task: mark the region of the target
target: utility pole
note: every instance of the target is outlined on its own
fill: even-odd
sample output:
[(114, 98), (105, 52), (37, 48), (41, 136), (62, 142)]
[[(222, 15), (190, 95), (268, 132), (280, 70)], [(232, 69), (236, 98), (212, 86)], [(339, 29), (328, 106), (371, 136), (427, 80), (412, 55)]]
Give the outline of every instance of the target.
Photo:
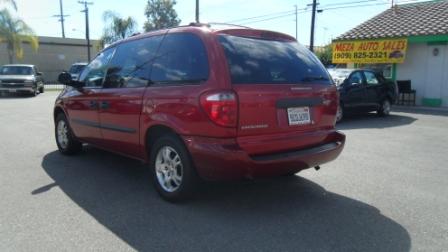
[(90, 42), (89, 25), (89, 14), (88, 5), (92, 5), (93, 3), (91, 2), (83, 1), (79, 1), (77, 2), (84, 5), (84, 10), (80, 11), (85, 13), (86, 32), (87, 47), (88, 61), (89, 63), (91, 59), (90, 46), (91, 48)]
[(314, 38), (315, 22), (316, 8), (317, 4), (317, 0), (313, 0), (312, 9), (311, 26), (310, 43), (310, 51), (314, 52)]
[(295, 35), (297, 41), (298, 39), (298, 12), (297, 5), (293, 5), (295, 6)]
[(63, 12), (63, 7), (62, 0), (59, 0), (60, 8), (60, 14), (58, 15), (53, 15), (53, 17), (57, 17), (60, 19), (57, 21), (61, 22), (62, 36), (62, 38), (65, 38), (65, 30), (64, 25), (65, 17), (67, 17), (70, 15), (64, 15)]
[(199, 0), (196, 0), (196, 13), (195, 14), (196, 18), (194, 19), (196, 19), (196, 23), (199, 23)]

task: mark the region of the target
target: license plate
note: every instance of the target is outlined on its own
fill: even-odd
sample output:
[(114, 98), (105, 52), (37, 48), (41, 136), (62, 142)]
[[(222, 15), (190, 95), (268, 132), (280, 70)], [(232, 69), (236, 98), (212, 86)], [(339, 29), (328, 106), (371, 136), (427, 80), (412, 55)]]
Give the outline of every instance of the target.
[(310, 118), (310, 114), (309, 107), (295, 107), (293, 108), (289, 108), (287, 109), (288, 115), (289, 125), (299, 125), (310, 124), (311, 120)]

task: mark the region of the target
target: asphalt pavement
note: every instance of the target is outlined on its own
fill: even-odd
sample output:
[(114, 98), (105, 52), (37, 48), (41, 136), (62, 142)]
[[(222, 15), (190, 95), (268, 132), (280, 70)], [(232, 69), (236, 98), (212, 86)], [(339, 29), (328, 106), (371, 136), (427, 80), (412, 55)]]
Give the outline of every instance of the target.
[(309, 169), (295, 176), (260, 180), (205, 184), (194, 200), (180, 204), (167, 203), (158, 197), (148, 177), (147, 166), (139, 162), (90, 147), (77, 156), (67, 157), (59, 154), (54, 139), (52, 113), (56, 92), (47, 92), (36, 97), (0, 97), (0, 251), (249, 251), (448, 251), (448, 113), (443, 112), (406, 110), (392, 113), (388, 118), (381, 118), (373, 114), (352, 116), (337, 125), (347, 136), (346, 148), (336, 161), (323, 165), (319, 171)]

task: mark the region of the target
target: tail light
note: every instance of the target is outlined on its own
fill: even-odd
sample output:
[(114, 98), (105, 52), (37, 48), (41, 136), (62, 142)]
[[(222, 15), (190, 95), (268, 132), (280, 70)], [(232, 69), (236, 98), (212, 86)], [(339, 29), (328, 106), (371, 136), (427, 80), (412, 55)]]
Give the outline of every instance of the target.
[(226, 127), (236, 127), (237, 123), (238, 109), (238, 103), (237, 98), (235, 93), (230, 91), (221, 91), (223, 92), (207, 93), (203, 94), (200, 99), (201, 106), (209, 117), (215, 124)]

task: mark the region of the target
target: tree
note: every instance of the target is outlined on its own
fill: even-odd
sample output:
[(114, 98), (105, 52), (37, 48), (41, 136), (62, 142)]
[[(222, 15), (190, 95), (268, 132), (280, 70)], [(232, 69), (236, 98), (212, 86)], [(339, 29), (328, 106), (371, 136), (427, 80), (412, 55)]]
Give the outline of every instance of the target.
[(322, 63), (323, 64), (326, 66), (328, 66), (332, 64), (332, 46), (333, 45), (329, 44), (323, 47), (316, 50), (316, 55)]
[(0, 4), (3, 3), (9, 4), (13, 6), (12, 7), (17, 11), (17, 5), (15, 0), (0, 0)]
[(176, 11), (174, 10), (174, 6), (177, 2), (174, 0), (148, 0), (147, 5), (145, 9), (145, 16), (148, 18), (144, 25), (144, 30), (149, 31), (178, 26), (181, 21), (178, 17)]
[(130, 36), (135, 33), (137, 24), (135, 20), (131, 17), (123, 18), (118, 14), (114, 12), (110, 11), (103, 12), (103, 21), (107, 24), (103, 32), (103, 34), (100, 40), (100, 46), (103, 47), (107, 44), (111, 44), (112, 43)]
[(9, 63), (13, 63), (14, 53), (17, 59), (22, 59), (24, 52), (23, 47), (23, 43), (29, 43), (31, 47), (34, 51), (37, 51), (39, 45), (38, 38), (34, 34), (33, 30), (21, 19), (12, 17), (10, 13), (7, 9), (0, 10), (0, 42), (5, 42), (7, 45), (8, 55), (9, 59)]

